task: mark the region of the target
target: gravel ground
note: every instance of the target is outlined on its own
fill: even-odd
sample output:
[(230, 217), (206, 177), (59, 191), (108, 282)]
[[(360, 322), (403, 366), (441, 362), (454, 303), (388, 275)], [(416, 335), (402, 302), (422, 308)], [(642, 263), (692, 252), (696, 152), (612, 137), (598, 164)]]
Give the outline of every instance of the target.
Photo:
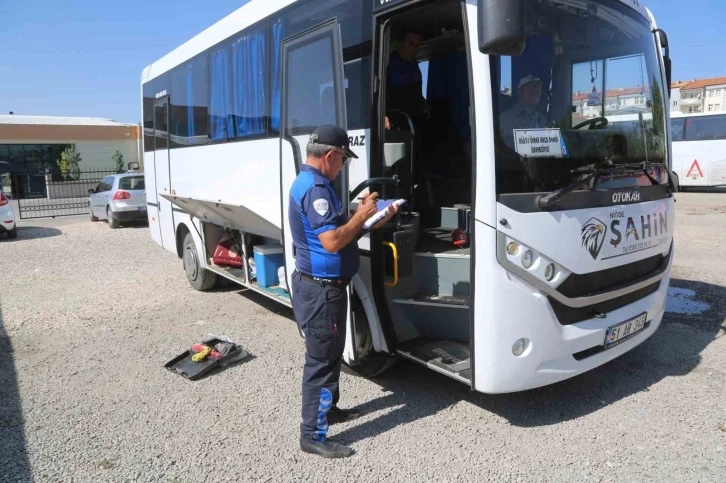
[[(34, 227), (21, 227), (17, 241), (0, 240), (0, 481), (200, 481), (208, 476), (215, 481), (629, 481), (680, 481), (721, 482), (726, 480), (726, 260), (725, 256), (726, 198), (722, 194), (683, 193), (677, 198), (677, 249), (670, 305), (672, 311), (654, 337), (618, 360), (564, 383), (516, 394), (493, 396), (472, 393), (466, 386), (404, 360), (375, 381), (342, 376), (342, 405), (361, 408), (366, 414), (360, 420), (331, 428), (331, 435), (358, 451), (351, 459), (330, 461), (301, 453), (297, 447), (301, 366), (304, 348), (289, 311), (255, 295), (229, 289), (200, 294), (189, 287), (176, 256), (154, 245), (145, 226), (111, 231), (105, 224), (76, 219), (34, 221)], [(162, 365), (206, 333), (229, 334), (251, 352), (252, 358), (203, 380), (191, 383), (164, 370)]]

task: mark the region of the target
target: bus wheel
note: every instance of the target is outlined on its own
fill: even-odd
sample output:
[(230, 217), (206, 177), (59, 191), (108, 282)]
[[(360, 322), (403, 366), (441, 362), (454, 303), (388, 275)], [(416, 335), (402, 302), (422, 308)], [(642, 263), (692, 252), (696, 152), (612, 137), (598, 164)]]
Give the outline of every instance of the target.
[(202, 291), (211, 289), (217, 283), (217, 274), (203, 268), (200, 265), (196, 248), (191, 233), (187, 233), (184, 239), (183, 246), (183, 264), (186, 275), (190, 284), (195, 290)]
[(372, 338), (368, 321), (361, 303), (357, 298), (354, 298), (352, 303), (353, 313), (355, 320), (355, 338), (356, 362), (351, 365), (346, 364), (344, 360), (341, 367), (342, 371), (348, 374), (365, 378), (371, 378), (383, 373), (387, 370), (395, 363), (396, 359), (384, 353), (376, 352), (373, 348)]

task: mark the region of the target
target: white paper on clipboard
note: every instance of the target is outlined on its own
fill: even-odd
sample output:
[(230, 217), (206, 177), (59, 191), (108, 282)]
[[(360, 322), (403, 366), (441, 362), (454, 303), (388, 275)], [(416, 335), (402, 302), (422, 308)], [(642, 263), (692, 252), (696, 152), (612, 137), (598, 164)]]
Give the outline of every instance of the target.
[(393, 205), (397, 206), (401, 206), (407, 201), (404, 199), (398, 199), (396, 200), (378, 200), (377, 203), (378, 212), (366, 220), (363, 227), (364, 230), (369, 230), (373, 226), (380, 221), (386, 216), (389, 206)]

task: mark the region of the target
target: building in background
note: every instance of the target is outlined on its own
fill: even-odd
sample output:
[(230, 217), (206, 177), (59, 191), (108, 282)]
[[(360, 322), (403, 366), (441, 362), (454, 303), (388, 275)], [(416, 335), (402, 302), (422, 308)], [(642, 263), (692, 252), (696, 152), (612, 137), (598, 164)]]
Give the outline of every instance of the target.
[(670, 94), (670, 112), (681, 112), (681, 88), (690, 83), (690, 81), (680, 81), (671, 83)]
[(75, 117), (25, 116), (24, 115), (0, 115), (0, 175), (4, 172), (21, 172), (37, 170), (56, 170), (62, 152), (68, 147), (74, 145), (82, 160), (79, 166), (82, 171), (115, 169), (115, 163), (112, 157), (117, 150), (123, 155), (124, 167), (130, 162), (139, 162), (140, 156), (139, 126), (132, 124), (126, 124), (100, 118)]
[(682, 81), (671, 83), (671, 112), (694, 113), (713, 113), (726, 112), (726, 77), (716, 77), (718, 78), (700, 79), (694, 79), (690, 81)]
[[(650, 109), (648, 102), (650, 98), (650, 92), (648, 86), (639, 86), (635, 87), (611, 89), (606, 90), (605, 105), (605, 115), (610, 115), (631, 114), (641, 112), (648, 112)], [(600, 116), (602, 111), (602, 101), (601, 92), (597, 91), (587, 92), (580, 92), (578, 91), (573, 93), (572, 100), (575, 114), (582, 118), (591, 118)]]

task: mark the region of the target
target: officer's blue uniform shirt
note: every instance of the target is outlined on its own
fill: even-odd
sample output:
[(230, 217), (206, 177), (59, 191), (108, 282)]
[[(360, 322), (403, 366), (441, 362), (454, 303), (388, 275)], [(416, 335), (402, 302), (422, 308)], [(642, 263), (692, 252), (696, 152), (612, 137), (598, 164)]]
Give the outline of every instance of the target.
[(343, 225), (349, 220), (330, 181), (317, 169), (308, 165), (303, 165), (299, 174), (293, 183), (290, 191), (289, 218), (293, 240), (296, 250), (296, 268), (300, 273), (311, 276), (324, 278), (353, 277), (359, 268), (359, 255), (357, 243), (352, 242), (336, 253), (329, 253), (323, 247), (318, 235)]

